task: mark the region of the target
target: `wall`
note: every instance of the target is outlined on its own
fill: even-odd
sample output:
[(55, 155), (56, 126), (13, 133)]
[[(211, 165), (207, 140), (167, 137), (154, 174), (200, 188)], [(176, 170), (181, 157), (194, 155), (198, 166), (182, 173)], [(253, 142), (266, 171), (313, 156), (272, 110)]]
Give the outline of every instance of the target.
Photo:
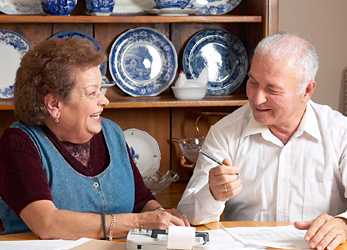
[(343, 101), (342, 92), (343, 72), (347, 67), (347, 10), (347, 0), (279, 0), (279, 30), (297, 34), (307, 39), (313, 43), (317, 49), (320, 59), (320, 68), (317, 77), (318, 86), (314, 95), (313, 100), (323, 104), (327, 104), (343, 112), (342, 105)]

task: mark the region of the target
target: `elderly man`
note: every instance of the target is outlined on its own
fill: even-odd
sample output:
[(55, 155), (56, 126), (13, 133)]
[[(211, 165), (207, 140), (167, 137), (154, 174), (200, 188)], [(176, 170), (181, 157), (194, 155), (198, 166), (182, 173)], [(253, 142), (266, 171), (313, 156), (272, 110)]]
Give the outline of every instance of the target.
[(270, 36), (262, 40), (256, 48), (249, 72), (247, 87), (248, 104), (222, 119), (211, 128), (207, 136), (202, 150), (223, 161), (223, 165), (219, 165), (202, 155), (199, 156), (194, 172), (179, 204), (178, 209), (187, 215), (193, 224), (200, 224), (218, 220), (223, 212), (225, 220), (296, 221), (296, 227), (308, 230), (305, 237), (311, 248), (332, 249), (342, 242), (346, 240), (347, 228), (345, 223), (347, 203), (347, 118), (327, 106), (317, 104), (310, 100), (316, 87), (315, 77), (318, 67), (318, 56), (313, 46), (302, 38), (293, 35), (280, 33)]

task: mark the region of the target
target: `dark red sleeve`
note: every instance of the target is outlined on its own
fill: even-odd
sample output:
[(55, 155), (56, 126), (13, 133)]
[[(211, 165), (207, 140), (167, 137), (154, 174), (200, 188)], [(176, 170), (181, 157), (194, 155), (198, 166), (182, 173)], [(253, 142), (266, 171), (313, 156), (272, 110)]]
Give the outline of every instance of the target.
[(135, 205), (133, 211), (134, 212), (141, 212), (146, 203), (151, 200), (155, 200), (155, 198), (150, 190), (146, 187), (144, 183), (141, 175), (136, 165), (132, 159), (130, 156), (130, 160), (133, 171), (134, 176), (135, 190)]
[(39, 200), (52, 200), (47, 178), (43, 170), (39, 154), (35, 145), (26, 133), (17, 128), (9, 128), (5, 130), (3, 135), (0, 140), (0, 174), (2, 181), (0, 187), (0, 195), (10, 208), (12, 208), (18, 215), (22, 209), (30, 203)]

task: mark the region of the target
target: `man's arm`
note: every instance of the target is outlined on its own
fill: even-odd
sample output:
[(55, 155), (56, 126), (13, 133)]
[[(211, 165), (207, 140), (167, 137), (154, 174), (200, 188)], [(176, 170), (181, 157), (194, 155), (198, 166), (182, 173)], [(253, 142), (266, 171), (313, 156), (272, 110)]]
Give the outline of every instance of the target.
[[(209, 183), (209, 170), (216, 166), (216, 164), (210, 161), (200, 154), (197, 161), (193, 174), (188, 184), (178, 205), (178, 210), (187, 216), (190, 222), (195, 225), (207, 223), (213, 221), (218, 221), (224, 209), (225, 205), (225, 201), (217, 201), (210, 192)], [(203, 146), (203, 150), (219, 158), (225, 159), (223, 158), (229, 157), (227, 153), (227, 147), (225, 140), (222, 141), (220, 133), (214, 131), (214, 127), (212, 126), (206, 138)]]

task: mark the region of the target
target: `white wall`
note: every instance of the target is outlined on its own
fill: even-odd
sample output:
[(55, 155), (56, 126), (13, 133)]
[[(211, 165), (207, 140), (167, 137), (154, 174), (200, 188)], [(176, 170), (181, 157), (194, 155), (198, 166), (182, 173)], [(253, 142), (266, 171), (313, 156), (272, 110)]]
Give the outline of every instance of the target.
[(305, 38), (313, 43), (317, 50), (320, 58), (320, 66), (316, 80), (318, 84), (313, 100), (323, 104), (327, 104), (336, 109), (343, 111), (341, 105), (343, 101), (342, 94), (343, 88), (341, 88), (343, 77), (343, 72), (347, 67), (347, 0), (279, 0), (279, 30), (296, 34)]

